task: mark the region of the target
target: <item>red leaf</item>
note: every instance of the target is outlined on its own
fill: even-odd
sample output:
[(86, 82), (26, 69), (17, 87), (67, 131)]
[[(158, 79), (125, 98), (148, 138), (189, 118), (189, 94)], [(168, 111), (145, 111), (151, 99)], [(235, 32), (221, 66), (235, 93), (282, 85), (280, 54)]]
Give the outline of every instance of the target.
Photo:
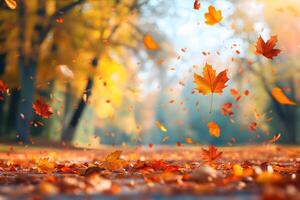
[(203, 148), (202, 149), (202, 159), (206, 162), (212, 163), (213, 162), (217, 160), (218, 159), (220, 159), (223, 152), (218, 152), (217, 148), (215, 146), (211, 145), (210, 144), (207, 150)]
[(8, 87), (5, 83), (4, 81), (0, 80), (0, 92), (2, 93), (7, 92), (8, 88)]
[(232, 109), (232, 103), (227, 102), (229, 103), (224, 103), (221, 109), (221, 113), (226, 116), (230, 116), (234, 114), (233, 110)]
[(274, 49), (275, 46), (278, 40), (277, 41), (277, 36), (273, 36), (266, 42), (263, 40), (261, 36), (260, 35), (257, 41), (256, 48), (256, 53), (265, 56), (266, 58), (273, 59), (273, 57), (277, 56), (281, 51), (280, 49)]
[(194, 3), (194, 8), (195, 10), (199, 10), (200, 8), (200, 4), (199, 0), (195, 0)]
[(53, 114), (52, 107), (47, 103), (45, 103), (43, 102), (41, 96), (32, 106), (32, 107), (37, 115), (41, 116), (43, 118), (48, 118)]

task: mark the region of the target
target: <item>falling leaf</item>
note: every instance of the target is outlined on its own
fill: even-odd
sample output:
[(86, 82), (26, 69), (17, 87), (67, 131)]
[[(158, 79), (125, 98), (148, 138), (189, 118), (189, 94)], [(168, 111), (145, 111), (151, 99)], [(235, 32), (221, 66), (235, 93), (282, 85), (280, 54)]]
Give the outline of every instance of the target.
[(214, 6), (210, 6), (209, 5), (208, 10), (207, 14), (206, 12), (204, 16), (206, 20), (205, 23), (209, 25), (213, 25), (216, 24), (222, 20), (222, 15), (221, 10), (216, 10)]
[(206, 162), (211, 163), (221, 158), (221, 156), (223, 152), (218, 152), (218, 150), (215, 146), (211, 145), (210, 144), (207, 150), (203, 148), (202, 149), (202, 159)]
[(145, 36), (143, 40), (145, 47), (149, 50), (157, 50), (159, 47), (155, 40), (154, 39), (150, 34), (149, 34), (145, 35)]
[(195, 10), (199, 10), (201, 5), (199, 1), (200, 0), (195, 0), (194, 3), (194, 8)]
[(169, 136), (165, 136), (161, 141), (162, 143), (166, 142), (169, 138)]
[(8, 91), (8, 87), (4, 81), (0, 80), (0, 93), (4, 93)]
[(203, 77), (195, 73), (194, 74), (194, 81), (197, 86), (197, 90), (204, 95), (206, 95), (212, 93), (222, 93), (224, 88), (226, 87), (226, 82), (230, 79), (228, 79), (226, 70), (225, 70), (221, 72), (216, 76), (216, 70), (213, 69), (211, 65), (208, 64), (207, 63), (203, 69)]
[(277, 101), (278, 102), (281, 104), (286, 105), (297, 105), (296, 102), (293, 101), (288, 98), (283, 92), (281, 88), (277, 87), (275, 87), (274, 89), (273, 87), (272, 94), (272, 95)]
[(215, 122), (211, 121), (212, 122), (208, 122), (207, 127), (208, 125), (209, 132), (211, 136), (218, 137), (220, 136), (220, 129), (219, 127)]
[(252, 132), (256, 131), (257, 127), (257, 123), (256, 122), (252, 122), (248, 124), (248, 130)]
[(66, 65), (58, 65), (58, 68), (60, 71), (65, 77), (73, 79), (74, 77), (73, 71)]
[(16, 1), (14, 0), (5, 0), (5, 2), (9, 8), (13, 10), (16, 9), (17, 5)]
[(221, 109), (221, 113), (226, 116), (232, 116), (234, 113), (232, 109), (232, 103), (228, 102), (229, 103), (224, 103)]
[[(224, 88), (226, 87), (226, 82), (230, 79), (228, 79), (226, 70), (225, 70), (221, 72), (216, 76), (216, 70), (213, 69), (212, 66), (206, 63), (205, 67), (203, 69), (203, 77), (195, 73), (194, 74), (194, 81), (197, 86), (197, 88), (198, 92), (203, 94), (204, 95), (216, 93), (222, 93)], [(211, 97), (210, 114), (212, 110), (213, 99), (213, 96), (211, 96)]]
[(273, 59), (273, 57), (277, 56), (281, 51), (280, 49), (274, 49), (275, 46), (278, 40), (277, 41), (277, 36), (273, 36), (266, 42), (263, 40), (261, 36), (260, 35), (257, 41), (256, 48), (256, 53), (265, 56), (266, 58)]
[(166, 132), (167, 132), (167, 128), (162, 124), (158, 121), (156, 121), (156, 125), (161, 131)]
[(188, 137), (186, 139), (186, 143), (191, 144), (193, 144), (194, 143), (192, 138)]
[(281, 134), (279, 133), (275, 135), (267, 142), (270, 143), (275, 143), (278, 139), (279, 141), (279, 139), (281, 136)]
[(32, 107), (37, 115), (41, 116), (43, 118), (48, 118), (53, 114), (52, 107), (47, 103), (45, 103), (43, 102), (41, 96), (32, 106)]

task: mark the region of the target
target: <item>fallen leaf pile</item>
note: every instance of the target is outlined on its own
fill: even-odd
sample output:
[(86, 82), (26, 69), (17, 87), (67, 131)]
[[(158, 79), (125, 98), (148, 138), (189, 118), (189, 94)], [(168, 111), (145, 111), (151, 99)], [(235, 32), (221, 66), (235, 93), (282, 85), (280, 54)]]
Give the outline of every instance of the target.
[[(218, 149), (211, 145), (207, 148), (192, 147), (160, 148), (150, 152), (134, 148), (126, 148), (125, 152), (120, 150), (114, 151), (110, 149), (92, 150), (83, 151), (79, 150), (55, 150), (48, 152), (44, 150), (29, 149), (16, 150), (12, 147), (6, 152), (0, 152), (0, 171), (1, 175), (0, 182), (0, 193), (4, 196), (8, 195), (12, 198), (20, 198), (25, 196), (37, 198), (47, 195), (62, 199), (63, 195), (117, 195), (127, 194), (141, 196), (151, 193), (174, 195), (182, 194), (191, 196), (202, 194), (224, 194), (236, 191), (262, 196), (267, 195), (283, 195), (284, 199), (295, 199), (300, 192), (299, 178), (300, 174), (300, 166), (299, 161), (300, 149), (293, 147), (278, 147), (274, 146), (227, 148)], [(293, 189), (293, 193), (284, 192), (287, 185)], [(279, 190), (269, 191), (265, 187), (279, 188)]]

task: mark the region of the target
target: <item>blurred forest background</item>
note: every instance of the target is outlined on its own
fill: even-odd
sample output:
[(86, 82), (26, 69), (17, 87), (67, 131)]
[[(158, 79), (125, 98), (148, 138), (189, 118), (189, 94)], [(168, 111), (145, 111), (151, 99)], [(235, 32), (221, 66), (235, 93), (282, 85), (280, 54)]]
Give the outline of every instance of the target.
[[(300, 144), (300, 115), (299, 106), (280, 105), (272, 96), (271, 89), (276, 86), (281, 88), (288, 97), (299, 104), (300, 98), (300, 0), (238, 0), (202, 1), (200, 10), (193, 10), (193, 0), (25, 0), (17, 0), (17, 9), (10, 9), (4, 0), (0, 0), (0, 79), (8, 85), (9, 91), (1, 93), (0, 108), (0, 133), (1, 141), (48, 142), (71, 142), (77, 146), (95, 147), (101, 144), (177, 144), (182, 143), (230, 145), (240, 144), (263, 143), (280, 132), (281, 136), (278, 143)], [(218, 73), (227, 68), (230, 80), (223, 94), (214, 96), (213, 112), (209, 115), (210, 97), (196, 94), (193, 73), (201, 73), (206, 61), (216, 67)], [(278, 46), (283, 52), (274, 60), (266, 59), (255, 54), (256, 41), (260, 34), (266, 39), (273, 35), (278, 35)], [(53, 115), (45, 120), (33, 113), (32, 105), (40, 97), (53, 107)], [(223, 19), (220, 24), (209, 26), (204, 23), (204, 14), (210, 4), (222, 11)], [(210, 137), (206, 123), (213, 120), (220, 126), (221, 134), (219, 138)], [(147, 34), (153, 36), (160, 48), (152, 52), (144, 46), (143, 39)], [(222, 104), (232, 102), (234, 115), (225, 117), (221, 112)], [(156, 124), (158, 120), (168, 130), (164, 133)], [(236, 90), (237, 94), (232, 94), (231, 90)]]

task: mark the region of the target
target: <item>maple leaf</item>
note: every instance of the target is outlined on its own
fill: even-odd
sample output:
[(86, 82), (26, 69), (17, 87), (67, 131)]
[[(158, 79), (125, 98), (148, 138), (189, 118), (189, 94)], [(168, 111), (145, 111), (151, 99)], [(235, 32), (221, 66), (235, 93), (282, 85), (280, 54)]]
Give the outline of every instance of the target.
[(226, 87), (226, 82), (230, 79), (228, 79), (226, 70), (225, 70), (221, 72), (216, 76), (216, 72), (212, 67), (212, 66), (206, 63), (205, 67), (203, 69), (203, 77), (195, 73), (194, 74), (194, 81), (197, 86), (197, 90), (204, 95), (206, 95), (212, 93), (222, 93), (224, 88)]
[(228, 102), (229, 103), (224, 103), (221, 109), (221, 113), (226, 116), (230, 116), (234, 114), (233, 110), (232, 109), (232, 103)]
[(283, 92), (281, 88), (277, 87), (276, 87), (272, 89), (272, 95), (276, 100), (278, 102), (281, 104), (286, 105), (295, 105), (293, 106), (297, 105), (297, 103), (289, 99)]
[(47, 103), (45, 103), (43, 102), (41, 96), (32, 106), (32, 107), (37, 115), (41, 116), (43, 118), (49, 118), (53, 113), (52, 111), (52, 107)]
[(274, 49), (275, 46), (278, 40), (276, 35), (271, 37), (266, 43), (262, 38), (261, 35), (260, 35), (257, 41), (256, 48), (256, 53), (265, 56), (266, 58), (273, 59), (273, 57), (277, 56), (281, 51), (280, 49)]
[(209, 145), (208, 149), (206, 149), (202, 148), (202, 159), (206, 162), (211, 163), (217, 160), (218, 159), (220, 159), (223, 152), (218, 152), (218, 150), (215, 146), (211, 145)]
[(194, 3), (194, 8), (195, 10), (199, 10), (201, 5), (200, 4), (199, 0), (195, 0)]
[(252, 122), (248, 124), (248, 127), (249, 131), (254, 132), (256, 131), (257, 127), (257, 123), (256, 122)]
[(204, 16), (206, 20), (205, 23), (209, 25), (214, 25), (221, 21), (223, 19), (222, 16), (221, 10), (216, 10), (214, 6), (210, 6), (209, 5), (208, 10), (207, 14), (206, 12)]
[(210, 123), (209, 121), (207, 125), (211, 136), (218, 137), (220, 136), (220, 129), (218, 125), (219, 124), (214, 123), (216, 122), (211, 121)]
[(105, 160), (102, 165), (105, 169), (112, 170), (116, 170), (121, 169), (128, 164), (127, 163), (125, 160), (124, 160), (119, 157), (121, 157), (122, 151), (118, 150), (112, 153), (107, 156), (106, 156)]
[[(212, 68), (212, 66), (206, 63), (205, 67), (203, 69), (203, 77), (195, 73), (194, 74), (194, 82), (197, 86), (197, 90), (204, 95), (206, 95), (212, 93), (222, 93), (224, 88), (226, 87), (226, 82), (230, 79), (228, 79), (226, 70), (223, 71), (216, 75), (216, 71)], [(210, 114), (211, 112), (213, 101), (213, 95), (212, 97), (210, 109)]]
[(8, 87), (4, 81), (0, 80), (0, 92), (2, 93), (7, 92), (8, 88)]
[(145, 35), (145, 36), (143, 40), (145, 47), (149, 50), (155, 50), (159, 49), (159, 46), (152, 36), (149, 34)]

